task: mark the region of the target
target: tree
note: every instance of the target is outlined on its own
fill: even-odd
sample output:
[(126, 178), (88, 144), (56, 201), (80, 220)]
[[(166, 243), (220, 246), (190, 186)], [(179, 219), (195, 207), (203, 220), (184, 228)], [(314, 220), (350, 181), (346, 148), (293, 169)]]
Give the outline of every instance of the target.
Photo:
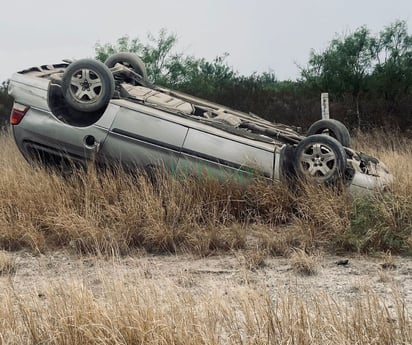
[(411, 89), (412, 79), (412, 36), (408, 34), (408, 29), (405, 21), (397, 21), (384, 29), (374, 43), (374, 51), (377, 62), (373, 75), (373, 90), (377, 93), (376, 97), (382, 97), (387, 101), (389, 113), (396, 110), (401, 97), (408, 94)]
[(12, 107), (13, 103), (13, 99), (8, 94), (8, 81), (4, 81), (0, 86), (0, 128), (6, 126), (9, 120), (10, 114)]
[(259, 74), (255, 73), (249, 76), (240, 75), (227, 62), (228, 53), (224, 53), (210, 61), (203, 58), (197, 58), (176, 52), (177, 36), (169, 33), (165, 30), (161, 30), (157, 38), (149, 33), (147, 37), (148, 43), (144, 43), (138, 38), (131, 39), (127, 36), (122, 37), (114, 44), (96, 44), (96, 56), (102, 61), (106, 60), (108, 56), (114, 53), (124, 51), (135, 52), (143, 59), (148, 69), (149, 78), (157, 84), (181, 91), (247, 112), (252, 112), (271, 120), (306, 126), (314, 117), (318, 116), (317, 103), (313, 106), (313, 98), (308, 98), (305, 94), (301, 94), (302, 84), (290, 81), (278, 82), (273, 72)]
[(236, 74), (231, 67), (227, 65), (226, 60), (228, 53), (215, 58), (211, 62), (204, 59), (198, 59), (192, 58), (192, 62), (191, 67), (181, 71), (185, 76), (177, 86), (180, 90), (215, 101), (220, 101), (221, 96), (230, 86), (234, 81), (236, 77)]
[(361, 93), (367, 90), (367, 82), (373, 66), (374, 54), (372, 47), (374, 41), (366, 27), (361, 27), (350, 35), (338, 37), (331, 41), (330, 45), (324, 52), (317, 54), (313, 51), (311, 52), (308, 69), (301, 69), (301, 75), (306, 82), (322, 91), (327, 91), (338, 97), (342, 98), (347, 94), (351, 95), (355, 106), (358, 125), (359, 127), (361, 121), (360, 98)]
[(270, 120), (289, 123), (305, 127), (320, 116), (319, 93), (326, 91), (331, 94), (331, 110), (336, 118), (342, 120), (350, 126), (363, 127), (391, 123), (407, 125), (411, 122), (406, 114), (410, 114), (412, 73), (412, 39), (408, 34), (405, 22), (398, 21), (384, 29), (379, 35), (372, 35), (367, 28), (363, 26), (348, 34), (335, 37), (324, 51), (318, 53), (312, 50), (307, 68), (301, 68), (301, 78), (298, 82), (290, 81), (278, 81), (273, 73), (254, 74), (249, 76), (239, 75), (227, 62), (227, 54), (223, 54), (210, 61), (181, 53), (177, 49), (177, 36), (164, 29), (157, 35), (148, 34), (145, 41), (127, 36), (122, 37), (114, 44), (96, 44), (96, 57), (103, 61), (111, 54), (123, 51), (134, 52), (141, 56), (147, 67), (149, 79), (157, 84), (185, 92), (248, 112), (252, 111)]
[(140, 56), (144, 62), (148, 71), (149, 79), (155, 83), (162, 85), (169, 86), (180, 84), (185, 82), (187, 78), (186, 76), (188, 72), (197, 68), (197, 62), (195, 58), (191, 56), (185, 56), (181, 53), (175, 52), (177, 41), (177, 36), (172, 33), (168, 33), (166, 29), (161, 29), (157, 38), (150, 33), (147, 36), (147, 43), (143, 43), (139, 38), (130, 39), (130, 36), (124, 36), (118, 39), (116, 44), (107, 43), (103, 45), (97, 43), (95, 47), (96, 58), (103, 62), (111, 55), (118, 52), (133, 52)]
[(148, 73), (148, 77), (154, 83), (186, 92), (215, 101), (219, 101), (229, 84), (234, 82), (237, 75), (233, 70), (226, 62), (227, 54), (223, 54), (210, 61), (203, 58), (198, 58), (178, 52), (176, 52), (177, 36), (162, 29), (157, 37), (149, 33), (147, 36), (147, 43), (143, 43), (139, 38), (130, 39), (127, 35), (118, 39), (116, 44), (97, 44), (95, 48), (97, 58), (102, 61), (106, 60), (108, 56), (117, 52), (133, 52), (139, 55), (145, 63)]

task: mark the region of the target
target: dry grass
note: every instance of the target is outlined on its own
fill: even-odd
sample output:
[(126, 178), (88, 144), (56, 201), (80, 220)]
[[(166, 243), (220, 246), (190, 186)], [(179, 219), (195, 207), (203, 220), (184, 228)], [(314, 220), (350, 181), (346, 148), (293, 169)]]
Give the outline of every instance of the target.
[(0, 250), (0, 276), (7, 276), (15, 273), (16, 269), (16, 264), (15, 260), (10, 254), (10, 253)]
[(393, 192), (397, 195), (403, 197), (412, 195), (412, 139), (405, 137), (402, 133), (390, 132), (383, 130), (374, 130), (366, 134), (358, 133), (354, 142), (354, 148), (357, 150), (366, 152), (371, 155), (376, 155), (380, 160), (386, 164), (395, 177), (394, 181)]
[(251, 248), (251, 249), (243, 251), (238, 257), (238, 259), (242, 265), (242, 266), (248, 270), (254, 271), (260, 268), (265, 267), (266, 264), (265, 259), (267, 257), (268, 253), (264, 250), (262, 250), (258, 248)]
[(304, 250), (300, 249), (295, 249), (290, 256), (290, 262), (293, 270), (298, 274), (305, 276), (310, 276), (315, 275), (319, 272), (321, 256), (318, 254), (307, 254)]
[(71, 247), (81, 252), (100, 254), (127, 253), (130, 248), (140, 247), (152, 252), (163, 252), (190, 251), (204, 255), (219, 250), (240, 249), (246, 247), (248, 223), (262, 219), (267, 223), (276, 224), (287, 221), (291, 199), (283, 186), (269, 184), (265, 181), (260, 181), (247, 188), (229, 182), (223, 183), (212, 179), (199, 183), (193, 180), (160, 176), (154, 185), (147, 176), (132, 176), (120, 170), (96, 173), (93, 169), (77, 173), (66, 179), (42, 169), (29, 166), (20, 156), (10, 138), (0, 137), (0, 193), (5, 201), (0, 207), (0, 248), (11, 250), (27, 248), (41, 253), (48, 248)]
[(238, 213), (237, 209), (239, 202), (237, 196), (241, 191), (240, 187), (226, 185), (225, 189), (215, 180), (205, 184), (198, 184), (189, 180), (180, 181), (172, 178), (162, 178), (157, 186), (152, 184), (146, 176), (134, 177), (121, 171), (98, 174), (91, 169), (86, 173), (78, 173), (67, 179), (39, 168), (33, 168), (23, 161), (8, 138), (1, 138), (0, 169), (0, 194), (5, 202), (0, 205), (0, 247), (11, 250), (26, 248), (41, 252), (47, 248), (70, 246), (82, 252), (97, 253), (124, 253), (131, 247), (143, 247), (150, 251), (173, 252), (178, 248), (198, 251), (202, 253), (218, 249), (242, 248), (245, 241), (245, 233), (241, 224), (234, 224)]
[(396, 260), (392, 255), (390, 251), (388, 251), (382, 255), (382, 260), (383, 262), (381, 264), (382, 269), (387, 270), (393, 270), (397, 268)]
[(412, 144), (410, 140), (393, 136), (389, 139), (381, 133), (374, 133), (370, 136), (358, 136), (354, 145), (359, 149), (378, 155), (395, 175), (394, 194), (353, 199), (346, 191), (341, 192), (308, 184), (292, 192), (282, 184), (258, 180), (245, 187), (229, 182), (224, 183), (210, 179), (201, 182), (162, 176), (153, 185), (146, 176), (132, 176), (120, 170), (103, 173), (90, 169), (86, 172), (79, 172), (68, 178), (29, 166), (21, 157), (10, 137), (0, 135), (0, 193), (3, 201), (0, 205), (0, 248), (11, 250), (28, 248), (35, 252), (43, 252), (49, 249), (65, 247), (72, 248), (78, 252), (109, 255), (126, 253), (135, 248), (142, 248), (150, 252), (169, 252), (188, 251), (201, 255), (208, 255), (217, 251), (239, 249), (263, 251), (272, 255), (285, 254), (292, 248), (303, 248), (308, 251), (321, 248), (331, 251), (387, 251), (409, 253), (412, 247)]
[[(240, 249), (238, 256), (244, 263), (246, 280), (249, 271), (264, 266), (266, 255), (288, 254), (294, 248), (290, 261), (296, 272), (315, 273), (319, 268), (318, 250), (388, 251), (384, 261), (391, 262), (390, 252), (410, 252), (412, 245), (412, 147), (410, 139), (389, 139), (376, 132), (373, 137), (358, 137), (355, 146), (373, 154), (375, 147), (380, 147), (378, 154), (395, 175), (394, 194), (387, 196), (378, 195), (370, 198), (353, 199), (347, 194), (306, 184), (297, 194), (280, 185), (257, 181), (246, 188), (209, 180), (200, 184), (193, 181), (162, 178), (153, 186), (145, 176), (133, 177), (120, 171), (97, 174), (92, 170), (66, 178), (30, 166), (23, 160), (9, 137), (0, 135), (0, 249), (15, 250), (23, 248), (38, 252), (64, 247), (84, 253), (111, 255), (126, 253), (136, 248), (154, 252), (169, 252), (188, 251), (201, 255), (208, 255), (217, 251)], [(206, 294), (191, 294), (185, 290), (194, 283), (188, 276), (181, 279), (178, 286), (164, 283), (159, 287), (137, 277), (132, 285), (119, 280), (103, 281), (103, 286), (97, 293), (80, 282), (67, 282), (49, 287), (42, 295), (17, 293), (10, 280), (10, 288), (0, 291), (0, 344), (280, 344), (412, 344), (412, 330), (410, 317), (399, 293), (381, 300), (366, 288), (360, 289), (356, 299), (343, 304), (326, 295), (297, 296), (287, 292), (273, 295), (272, 291), (256, 290), (249, 285), (226, 294), (221, 291), (210, 291)], [(4, 262), (8, 268), (4, 272), (9, 275), (16, 267), (10, 255), (0, 251), (0, 273)], [(390, 280), (390, 270), (381, 279)], [(391, 298), (391, 307), (384, 305)]]
[(246, 287), (236, 289), (227, 294), (223, 294), (216, 290), (203, 294), (193, 295), (186, 292), (183, 288), (167, 283), (160, 287), (136, 279), (136, 283), (127, 285), (120, 281), (104, 281), (102, 290), (98, 295), (79, 282), (65, 282), (60, 285), (50, 286), (41, 299), (37, 294), (27, 295), (18, 295), (12, 286), (0, 292), (0, 344), (82, 344), (86, 345), (99, 344), (241, 344), (323, 344), (368, 344), (410, 344), (412, 340), (411, 321), (401, 298), (396, 294), (391, 297), (391, 310), (371, 290), (363, 289), (358, 293), (363, 295), (350, 303), (338, 303), (326, 294), (308, 296), (304, 299), (286, 292), (271, 296), (269, 292)]

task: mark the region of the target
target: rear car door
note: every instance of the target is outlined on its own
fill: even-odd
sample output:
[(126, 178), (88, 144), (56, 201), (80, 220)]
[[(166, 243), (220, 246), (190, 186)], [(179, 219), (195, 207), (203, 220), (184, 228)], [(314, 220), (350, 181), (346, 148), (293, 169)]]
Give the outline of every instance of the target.
[[(15, 73), (12, 78), (9, 85), (9, 93), (15, 98), (15, 105), (25, 109), (25, 113), (20, 122), (12, 127), (15, 140), (22, 153), (29, 159), (32, 155), (36, 156), (42, 152), (56, 156), (61, 156), (81, 161), (98, 157), (100, 148), (103, 144), (113, 120), (119, 108), (117, 105), (109, 104), (100, 118), (94, 124), (87, 126), (74, 126), (69, 124), (59, 116), (54, 114), (49, 106), (48, 97), (50, 90), (50, 81), (47, 79), (38, 78), (32, 75), (28, 72), (27, 74)], [(87, 116), (90, 114), (85, 113), (81, 116)]]
[(119, 107), (115, 106), (109, 105), (101, 119), (91, 126), (83, 127), (75, 127), (58, 120), (50, 113), (35, 108), (31, 108), (18, 126), (14, 126), (13, 130), (16, 141), (22, 141), (18, 144), (26, 153), (31, 154), (37, 152), (47, 152), (51, 154), (60, 155), (72, 159), (83, 161), (86, 159), (98, 159), (101, 146), (103, 145), (109, 129)]

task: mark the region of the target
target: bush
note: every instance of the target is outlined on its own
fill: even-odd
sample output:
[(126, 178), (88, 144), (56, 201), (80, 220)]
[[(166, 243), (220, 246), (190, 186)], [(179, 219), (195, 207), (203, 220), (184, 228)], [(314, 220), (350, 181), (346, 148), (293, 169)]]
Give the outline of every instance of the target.
[(377, 195), (373, 196), (358, 198), (353, 201), (350, 218), (351, 224), (350, 230), (341, 237), (343, 247), (348, 250), (352, 250), (364, 252), (385, 251), (389, 250), (394, 253), (403, 253), (410, 254), (411, 249), (412, 229), (412, 197), (408, 197), (390, 194), (382, 195)]

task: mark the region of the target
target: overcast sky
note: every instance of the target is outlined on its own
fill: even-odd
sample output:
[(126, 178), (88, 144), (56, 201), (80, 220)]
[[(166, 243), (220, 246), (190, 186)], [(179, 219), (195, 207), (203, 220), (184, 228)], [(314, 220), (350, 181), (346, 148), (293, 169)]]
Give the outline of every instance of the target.
[(124, 35), (145, 39), (147, 32), (157, 34), (162, 27), (179, 36), (178, 50), (190, 55), (211, 59), (226, 52), (229, 53), (228, 63), (241, 74), (248, 75), (255, 72), (273, 71), (278, 79), (295, 79), (298, 75), (296, 64), (306, 65), (311, 48), (321, 52), (335, 35), (350, 32), (365, 24), (374, 34), (397, 19), (406, 20), (410, 34), (412, 30), (412, 0), (220, 0), (148, 0), (144, 1), (134, 0), (111, 1), (83, 0), (60, 1), (54, 0), (20, 1), (6, 0), (1, 4), (0, 21), (0, 81), (9, 78), (14, 71), (35, 65), (60, 62), (64, 58), (94, 57), (94, 44), (112, 42)]

